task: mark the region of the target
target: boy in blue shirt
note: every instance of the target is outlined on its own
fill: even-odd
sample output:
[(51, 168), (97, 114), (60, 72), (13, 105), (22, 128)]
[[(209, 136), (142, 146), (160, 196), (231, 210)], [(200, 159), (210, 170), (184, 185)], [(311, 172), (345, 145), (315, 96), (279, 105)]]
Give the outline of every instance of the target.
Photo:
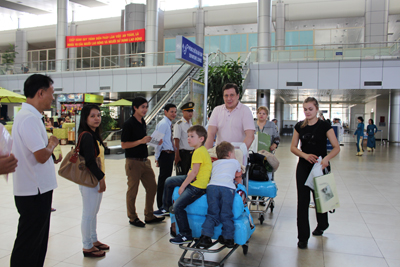
[(241, 177), (242, 175), (240, 163), (236, 160), (234, 146), (228, 142), (222, 141), (216, 148), (218, 160), (213, 163), (211, 179), (207, 187), (207, 195), (208, 209), (206, 219), (202, 226), (201, 236), (197, 248), (207, 248), (211, 246), (212, 242), (211, 238), (214, 234), (214, 227), (222, 223), (222, 234), (218, 239), (219, 242), (229, 248), (234, 247), (234, 226), (232, 209), (236, 188), (236, 183), (241, 182)]

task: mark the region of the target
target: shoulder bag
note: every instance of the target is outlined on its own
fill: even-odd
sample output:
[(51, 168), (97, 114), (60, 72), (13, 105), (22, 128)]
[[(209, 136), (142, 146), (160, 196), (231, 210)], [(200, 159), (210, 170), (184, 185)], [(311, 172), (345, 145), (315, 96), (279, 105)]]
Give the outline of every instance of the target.
[[(81, 140), (84, 133), (90, 133), (85, 131), (79, 135), (78, 142), (75, 148), (70, 151), (65, 157), (62, 162), (58, 173), (60, 176), (77, 184), (93, 188), (97, 186), (98, 180), (85, 165), (85, 160), (83, 156), (79, 155), (80, 145)], [(100, 157), (96, 157), (96, 162), (98, 167), (101, 168), (101, 161)]]

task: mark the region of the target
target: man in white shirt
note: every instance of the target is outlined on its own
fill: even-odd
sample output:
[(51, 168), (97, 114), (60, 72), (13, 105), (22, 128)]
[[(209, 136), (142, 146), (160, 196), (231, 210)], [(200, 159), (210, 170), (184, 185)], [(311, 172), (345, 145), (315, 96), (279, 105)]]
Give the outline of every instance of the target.
[(191, 160), (193, 148), (188, 143), (188, 135), (187, 131), (192, 125), (191, 120), (193, 116), (194, 104), (193, 102), (188, 102), (181, 107), (182, 113), (183, 113), (183, 117), (175, 123), (174, 128), (173, 134), (174, 142), (176, 148), (175, 157), (175, 163), (177, 167), (176, 170), (176, 175), (187, 175), (191, 165)]
[(24, 84), (24, 93), (27, 102), (22, 104), (22, 108), (16, 116), (13, 126), (12, 136), (14, 141), (12, 150), (19, 163), (13, 176), (13, 181), (15, 204), (20, 215), (17, 234), (10, 260), (10, 267), (31, 266), (43, 266), (46, 254), (48, 239), (52, 198), (53, 191), (57, 186), (54, 164), (61, 161), (62, 157), (56, 162), (52, 157), (54, 148), (58, 145), (58, 140), (54, 135), (48, 139), (42, 116), (43, 111), (51, 108), (51, 104), (54, 99), (53, 94), (54, 92), (53, 81), (50, 77), (39, 74), (35, 74), (28, 77)]

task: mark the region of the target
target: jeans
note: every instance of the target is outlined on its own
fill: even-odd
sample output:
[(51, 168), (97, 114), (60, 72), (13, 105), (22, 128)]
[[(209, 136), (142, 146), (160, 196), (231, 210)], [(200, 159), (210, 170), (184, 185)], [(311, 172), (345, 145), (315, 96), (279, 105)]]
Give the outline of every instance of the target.
[(166, 210), (167, 211), (169, 211), (169, 209), (172, 205), (172, 197), (175, 187), (180, 186), (181, 186), (185, 179), (186, 179), (187, 175), (182, 175), (178, 176), (170, 177), (165, 181), (163, 196), (163, 203), (162, 208)]
[(81, 192), (83, 203), (82, 217), (81, 228), (83, 247), (85, 249), (89, 249), (93, 247), (94, 242), (98, 241), (97, 236), (96, 227), (97, 229), (97, 214), (99, 210), (102, 197), (103, 193), (99, 193), (100, 184), (93, 188), (85, 186), (80, 185), (79, 188)]
[(234, 229), (233, 214), (232, 209), (235, 192), (235, 190), (227, 187), (218, 186), (214, 185), (209, 185), (207, 188), (207, 195), (208, 209), (205, 221), (202, 226), (202, 234), (211, 238), (214, 234), (214, 227), (222, 223), (222, 236), (226, 239), (234, 239)]
[(206, 193), (206, 189), (201, 189), (193, 186), (189, 184), (185, 189), (184, 191), (175, 202), (173, 206), (173, 207), (175, 214), (177, 224), (179, 228), (179, 233), (182, 235), (188, 236), (192, 236), (192, 233), (189, 224), (186, 211), (185, 212), (185, 208), (199, 198)]
[[(300, 241), (308, 241), (310, 235), (309, 216), (310, 192), (312, 192), (315, 203), (315, 198), (314, 191), (309, 188), (309, 187), (304, 185), (313, 166), (314, 165), (303, 159), (300, 159), (297, 166), (296, 173), (297, 197), (298, 204), (297, 207), (297, 217), (298, 239)], [(328, 213), (320, 213), (316, 212), (317, 209), (315, 209), (317, 221), (318, 225), (317, 226), (318, 229), (323, 230), (327, 229), (329, 225), (328, 220)]]

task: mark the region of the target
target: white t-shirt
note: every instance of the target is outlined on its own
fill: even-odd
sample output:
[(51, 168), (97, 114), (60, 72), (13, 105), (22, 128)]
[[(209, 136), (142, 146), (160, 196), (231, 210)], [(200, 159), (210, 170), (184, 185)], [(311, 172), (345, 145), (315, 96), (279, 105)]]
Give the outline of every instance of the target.
[(235, 159), (219, 159), (213, 163), (211, 177), (211, 179), (208, 185), (213, 185), (231, 188), (232, 189), (236, 189), (236, 187), (234, 181), (236, 172), (241, 172), (241, 167), (239, 162)]
[(48, 139), (45, 127), (41, 119), (43, 117), (36, 108), (29, 104), (23, 102), (22, 108), (16, 115), (12, 130), (13, 144), (12, 152), (18, 160), (18, 165), (14, 174), (13, 175), (13, 180), (14, 196), (27, 196), (36, 195), (40, 192), (42, 194), (57, 188), (57, 183), (53, 158), (51, 156), (44, 164), (38, 163), (33, 153), (44, 148), (48, 145)]

